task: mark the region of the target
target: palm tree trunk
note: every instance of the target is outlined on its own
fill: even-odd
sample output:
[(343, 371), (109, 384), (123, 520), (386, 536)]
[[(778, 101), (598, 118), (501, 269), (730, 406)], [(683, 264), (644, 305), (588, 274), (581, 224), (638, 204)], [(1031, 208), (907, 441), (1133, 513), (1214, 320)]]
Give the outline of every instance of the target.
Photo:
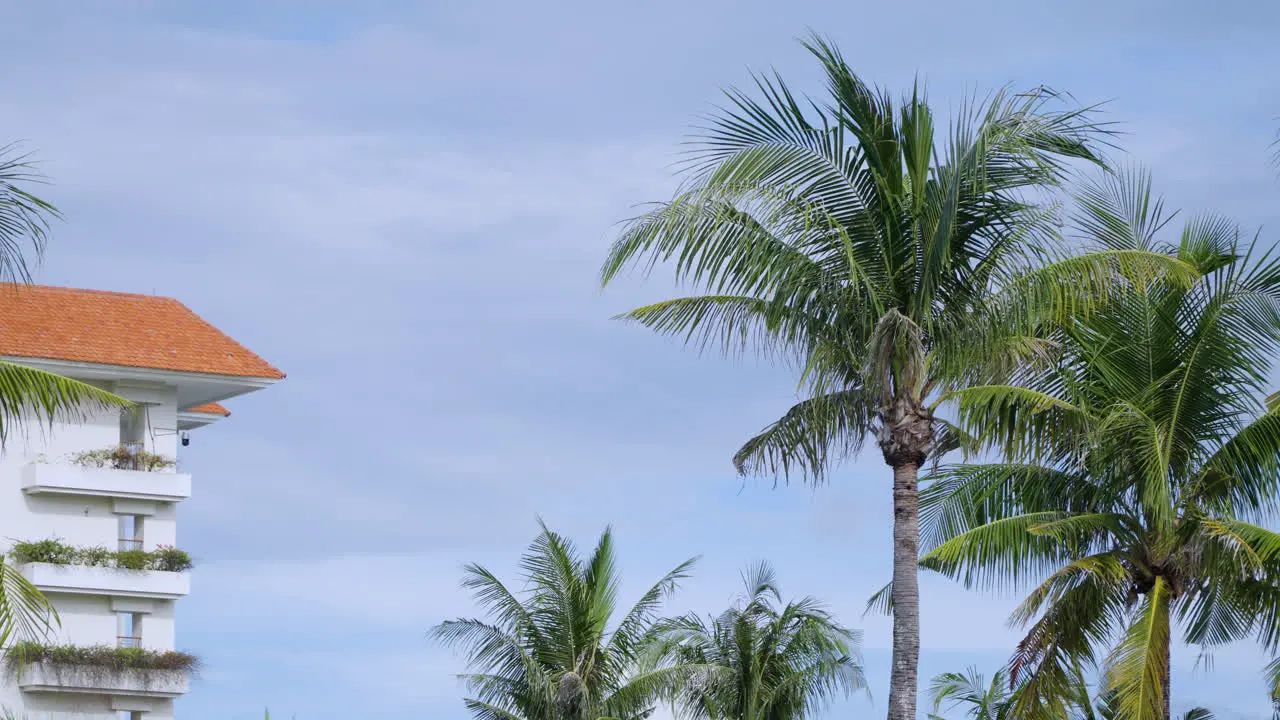
[(907, 462), (893, 465), (894, 544), (893, 553), (892, 615), (893, 621), (892, 658), (888, 709), (888, 720), (916, 720), (918, 683), (919, 633), (918, 549), (919, 543), (918, 514), (918, 478), (919, 462)]

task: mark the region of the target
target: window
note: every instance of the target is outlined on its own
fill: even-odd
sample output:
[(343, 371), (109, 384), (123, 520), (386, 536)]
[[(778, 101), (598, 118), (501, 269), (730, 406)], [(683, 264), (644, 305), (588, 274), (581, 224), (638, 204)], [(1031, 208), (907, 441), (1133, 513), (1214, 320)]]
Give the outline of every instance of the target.
[(147, 421), (147, 405), (140, 403), (122, 410), (120, 417), (120, 443), (127, 446), (135, 444), (141, 445), (145, 440)]
[(124, 551), (144, 549), (143, 537), (144, 515), (121, 515), (118, 519), (118, 550)]
[(116, 614), (118, 619), (117, 646), (123, 648), (141, 648), (142, 614), (134, 612), (121, 612)]
[(144, 713), (140, 711), (121, 710), (116, 712), (116, 720), (144, 720)]

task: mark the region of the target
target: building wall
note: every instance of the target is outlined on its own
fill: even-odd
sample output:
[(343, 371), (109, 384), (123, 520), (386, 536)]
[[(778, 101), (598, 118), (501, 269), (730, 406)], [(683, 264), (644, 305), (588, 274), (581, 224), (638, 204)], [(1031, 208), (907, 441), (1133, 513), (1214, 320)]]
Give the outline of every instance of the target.
[[(151, 513), (143, 521), (144, 550), (153, 550), (160, 545), (177, 545), (176, 506), (171, 503), (142, 503), (87, 496), (29, 495), (22, 492), (22, 469), (30, 462), (62, 463), (78, 452), (114, 447), (121, 441), (119, 411), (109, 409), (92, 413), (82, 422), (60, 422), (44, 428), (28, 423), (24, 433), (11, 427), (0, 463), (0, 542), (6, 552), (14, 539), (31, 541), (54, 538), (79, 546), (100, 546), (115, 550), (118, 546), (120, 514), (144, 510)], [(109, 595), (49, 594), (60, 616), (61, 624), (50, 642), (80, 645), (117, 645), (117, 615)], [(116, 720), (111, 699), (100, 695), (64, 693), (21, 693), (6, 671), (0, 681), (0, 707), (31, 720), (43, 718), (98, 718)], [(148, 451), (176, 459), (178, 447), (176, 388), (153, 385), (111, 383), (105, 388), (136, 402), (150, 403), (145, 444)], [(175, 650), (175, 602), (171, 600), (133, 600), (151, 611), (142, 618), (143, 647), (159, 650)], [(151, 709), (144, 717), (155, 720), (172, 717), (172, 700), (149, 700)]]

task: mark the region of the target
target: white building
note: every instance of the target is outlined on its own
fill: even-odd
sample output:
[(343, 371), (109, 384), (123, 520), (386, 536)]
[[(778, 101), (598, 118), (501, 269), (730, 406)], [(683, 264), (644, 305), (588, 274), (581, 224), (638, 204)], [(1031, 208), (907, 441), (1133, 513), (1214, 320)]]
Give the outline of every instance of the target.
[[(191, 590), (190, 572), (173, 570), (175, 558), (156, 555), (155, 550), (180, 545), (176, 522), (178, 505), (192, 496), (193, 480), (180, 466), (140, 469), (148, 458), (179, 461), (188, 434), (230, 415), (218, 402), (272, 385), (285, 375), (171, 298), (32, 286), (0, 286), (0, 358), (94, 383), (138, 404), (134, 411), (96, 411), (84, 422), (6, 429), (6, 445), (0, 461), (0, 545), (24, 575), (45, 593), (59, 612), (60, 624), (45, 644), (55, 647), (27, 657), (58, 659), (1, 666), (0, 710), (31, 720), (62, 718), (161, 720), (173, 717), (173, 700), (188, 690), (187, 671), (104, 668), (72, 648), (97, 648), (95, 657), (121, 658), (116, 648), (142, 648), (124, 653), (135, 665), (175, 648), (175, 604)], [(59, 541), (16, 550), (15, 542)], [(141, 562), (152, 570), (123, 569), (118, 565)]]

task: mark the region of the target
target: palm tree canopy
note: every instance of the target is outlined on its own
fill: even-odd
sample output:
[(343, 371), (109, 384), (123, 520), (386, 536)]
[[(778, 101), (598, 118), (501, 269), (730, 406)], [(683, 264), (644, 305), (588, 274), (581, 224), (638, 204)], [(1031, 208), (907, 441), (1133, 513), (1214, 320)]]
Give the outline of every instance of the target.
[[(1055, 207), (1035, 203), (1036, 193), (1059, 182), (1072, 159), (1098, 163), (1107, 128), (1094, 120), (1092, 109), (1055, 109), (1061, 98), (1043, 87), (1022, 95), (1002, 91), (965, 107), (949, 127), (939, 124), (919, 86), (901, 100), (864, 83), (829, 43), (817, 37), (806, 44), (827, 72), (827, 96), (820, 101), (799, 98), (779, 76), (757, 77), (758, 98), (731, 90), (728, 107), (710, 118), (687, 159), (687, 183), (678, 195), (626, 224), (601, 271), (606, 285), (629, 266), (671, 265), (678, 283), (696, 286), (702, 293), (637, 308), (622, 317), (698, 345), (734, 354), (750, 351), (796, 363), (812, 396), (747, 443), (734, 458), (739, 471), (786, 477), (793, 472), (820, 480), (838, 458), (857, 452), (875, 426), (932, 418), (932, 404), (947, 392), (1007, 371), (1023, 356), (1043, 352), (1031, 331), (1045, 316), (1076, 312), (1092, 299), (1110, 293), (1115, 275), (1164, 271), (1190, 276), (1185, 264), (1141, 248), (1111, 248), (1083, 257), (1064, 257), (1055, 242)], [(962, 444), (963, 436), (944, 425), (922, 440), (945, 449)], [(909, 401), (900, 418), (887, 410), (895, 397)]]
[(481, 565), (468, 565), (463, 583), (488, 615), (488, 620), (464, 618), (445, 622), (432, 629), (431, 637), (466, 654), (470, 672), (461, 676), (472, 694), (464, 703), (478, 720), (641, 720), (649, 716), (656, 701), (686, 670), (678, 666), (641, 670), (640, 661), (650, 629), (662, 603), (689, 572), (696, 560), (686, 560), (648, 589), (634, 606), (618, 617), (619, 580), (611, 530), (604, 531), (590, 556), (582, 557), (572, 542), (541, 525), (542, 530), (522, 558), (519, 566), (527, 591), (521, 598)]
[(1280, 643), (1280, 536), (1257, 523), (1274, 513), (1280, 474), (1280, 404), (1265, 402), (1266, 384), (1280, 337), (1280, 262), (1238, 239), (1236, 227), (1216, 217), (1187, 221), (1174, 243), (1161, 240), (1168, 219), (1145, 173), (1134, 172), (1092, 184), (1083, 192), (1076, 224), (1089, 242), (1101, 247), (1167, 253), (1196, 268), (1201, 278), (1189, 286), (1157, 279), (1135, 284), (1097, 312), (1061, 325), (1052, 337), (1052, 364), (1024, 369), (1007, 383), (972, 387), (956, 392), (962, 422), (980, 440), (1003, 450), (1003, 462), (942, 468), (922, 495), (923, 565), (978, 587), (1009, 588), (1036, 582), (1012, 619), (1029, 628), (1011, 663), (1012, 679), (1030, 678), (1029, 702), (1048, 702), (1065, 690), (1069, 665), (1101, 659), (1120, 716), (1137, 720), (1167, 717), (1170, 626), (1179, 625), (1189, 643), (1211, 646), (1255, 635), (1269, 649)]
[(772, 567), (761, 562), (743, 575), (744, 593), (739, 603), (718, 616), (705, 618), (694, 614), (658, 623), (654, 633), (656, 639), (651, 654), (658, 666), (684, 667), (694, 671), (674, 689), (673, 699), (678, 716), (691, 720), (800, 720), (811, 717), (831, 700), (867, 688), (858, 650), (860, 635), (839, 625), (817, 601), (810, 597), (783, 603)]

